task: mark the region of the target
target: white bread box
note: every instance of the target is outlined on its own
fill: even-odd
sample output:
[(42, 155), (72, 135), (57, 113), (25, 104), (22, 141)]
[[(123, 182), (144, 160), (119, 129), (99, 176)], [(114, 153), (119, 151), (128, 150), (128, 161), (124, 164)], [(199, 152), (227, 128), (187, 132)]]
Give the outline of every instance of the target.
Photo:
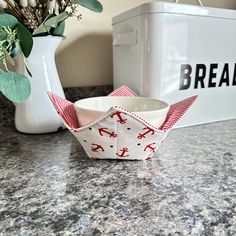
[(156, 2), (152, 2), (137, 7), (113, 18), (113, 43), (114, 87), (117, 88), (122, 85), (126, 85), (139, 95), (164, 100), (171, 104), (190, 96), (195, 95), (200, 95), (195, 104), (183, 118), (177, 126), (180, 127), (200, 124), (223, 120), (236, 118), (236, 11), (183, 4)]

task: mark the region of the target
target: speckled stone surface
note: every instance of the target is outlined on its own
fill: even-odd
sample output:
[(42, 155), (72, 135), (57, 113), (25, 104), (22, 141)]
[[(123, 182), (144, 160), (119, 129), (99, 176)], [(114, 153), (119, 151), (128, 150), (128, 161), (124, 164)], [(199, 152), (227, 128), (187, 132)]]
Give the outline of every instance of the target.
[[(64, 88), (65, 95), (67, 99), (73, 102), (82, 98), (97, 96), (105, 96), (107, 95), (113, 90), (111, 85), (106, 85), (108, 86), (94, 86), (80, 87), (68, 88)], [(6, 99), (0, 91), (0, 125), (9, 125), (14, 126), (14, 107), (13, 103)]]
[(12, 117), (8, 116), (13, 113), (12, 109), (3, 110), (7, 107), (6, 103), (0, 103), (2, 107), (0, 121), (0, 235), (14, 236), (18, 235), (25, 236), (38, 235), (42, 236), (53, 235), (114, 235), (119, 236), (148, 235), (170, 236), (181, 235), (226, 236), (236, 234), (236, 120), (221, 122), (175, 130), (172, 130), (154, 158), (148, 161), (123, 161), (91, 160), (87, 158), (80, 145), (68, 131), (57, 133), (41, 135), (28, 135), (19, 133), (15, 131)]

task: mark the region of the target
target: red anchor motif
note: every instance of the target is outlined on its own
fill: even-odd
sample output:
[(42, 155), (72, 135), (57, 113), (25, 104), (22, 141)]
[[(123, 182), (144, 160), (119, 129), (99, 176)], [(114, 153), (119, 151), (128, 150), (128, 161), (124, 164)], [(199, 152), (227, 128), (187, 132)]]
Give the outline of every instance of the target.
[[(157, 146), (156, 143), (150, 143), (152, 144), (148, 144), (144, 149), (144, 151), (147, 151), (148, 149), (152, 151), (154, 151), (155, 150)], [(155, 145), (155, 146), (154, 147), (154, 145)]]
[(150, 134), (153, 135), (155, 134), (155, 131), (152, 129), (148, 127), (144, 127), (146, 128), (143, 128), (143, 130), (147, 130), (145, 132), (141, 134), (139, 133), (140, 134), (136, 137), (139, 139), (146, 138), (146, 136), (148, 133), (152, 133)]
[(94, 152), (100, 152), (97, 150), (101, 150), (101, 152), (104, 152), (104, 148), (100, 145), (98, 144), (94, 144), (94, 143), (91, 145), (95, 147), (91, 147), (91, 151)]
[(124, 154), (128, 153), (128, 148), (122, 148), (124, 149), (120, 149), (121, 153), (116, 153), (117, 156), (122, 157), (127, 157), (130, 155), (126, 155)]
[(99, 128), (98, 130), (100, 135), (103, 136), (105, 135), (103, 135), (104, 133), (109, 134), (109, 137), (117, 137), (117, 134), (113, 131), (111, 132), (107, 131), (107, 128)]
[(111, 119), (112, 118), (115, 116), (119, 117), (118, 118), (117, 122), (119, 122), (121, 124), (125, 124), (127, 120), (128, 119), (125, 119), (120, 115), (125, 113), (118, 111), (117, 111), (115, 112), (111, 115)]

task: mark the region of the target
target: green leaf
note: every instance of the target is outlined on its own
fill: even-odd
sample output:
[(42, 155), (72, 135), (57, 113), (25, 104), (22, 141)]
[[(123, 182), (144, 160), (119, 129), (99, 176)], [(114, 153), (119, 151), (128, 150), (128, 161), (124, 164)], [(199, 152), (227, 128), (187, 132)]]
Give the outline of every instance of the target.
[[(51, 34), (52, 29), (56, 29), (59, 25), (61, 23), (67, 19), (69, 17), (68, 12), (62, 12), (61, 14), (57, 15), (52, 14), (47, 17), (44, 21), (33, 33), (34, 36), (45, 35)], [(59, 33), (62, 31), (63, 27), (63, 25), (57, 30), (60, 30)], [(53, 34), (54, 36), (54, 33)]]
[(20, 74), (13, 72), (5, 72), (1, 71), (0, 74), (0, 89), (3, 94), (10, 100), (13, 102), (18, 103), (25, 101), (29, 96), (31, 91), (31, 88), (30, 83), (27, 77), (21, 74)]
[(2, 41), (6, 39), (7, 37), (7, 35), (5, 31), (3, 31), (0, 27), (0, 41)]
[(45, 21), (45, 23), (44, 24), (48, 31), (49, 32), (51, 28), (55, 28), (57, 27), (59, 23), (63, 22), (64, 20), (68, 18), (68, 13), (66, 12), (62, 12), (61, 14), (54, 16)]
[(101, 12), (103, 11), (103, 7), (101, 3), (99, 1), (95, 0), (72, 0), (75, 2), (73, 3), (79, 4), (84, 7), (95, 12)]
[(44, 36), (48, 35), (47, 30), (44, 24), (43, 23), (33, 32), (33, 36), (38, 36), (36, 35), (40, 36)]
[(25, 57), (28, 57), (30, 55), (33, 45), (33, 41), (32, 37), (30, 33), (22, 24), (18, 22), (16, 29), (17, 29), (17, 38), (18, 36), (20, 46)]
[(16, 19), (14, 16), (13, 16), (9, 14), (7, 14), (3, 13), (5, 14), (0, 14), (0, 24), (1, 28), (3, 26), (8, 26), (12, 29), (14, 29), (18, 23), (17, 17)]
[(57, 36), (63, 36), (65, 27), (65, 21), (63, 21), (58, 24), (58, 25), (53, 31), (52, 35)]
[(46, 26), (44, 25), (47, 20), (55, 16), (55, 14), (49, 14), (44, 20), (43, 22), (33, 33), (34, 36), (43, 36), (48, 35), (48, 32)]

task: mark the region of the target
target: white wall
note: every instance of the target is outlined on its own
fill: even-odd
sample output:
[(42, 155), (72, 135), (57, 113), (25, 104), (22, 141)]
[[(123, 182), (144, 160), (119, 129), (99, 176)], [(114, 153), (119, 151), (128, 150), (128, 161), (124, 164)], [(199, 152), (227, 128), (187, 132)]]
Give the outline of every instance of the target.
[[(83, 15), (81, 21), (79, 22), (74, 18), (70, 18), (66, 23), (66, 29), (65, 34), (67, 38), (60, 46), (58, 50), (57, 49), (56, 60), (58, 69), (61, 80), (64, 87), (90, 86), (91, 85), (103, 85), (112, 84), (112, 38), (111, 34), (112, 30), (111, 21), (112, 17), (122, 12), (146, 2), (151, 2), (151, 0), (101, 0), (105, 9), (102, 14), (93, 13), (86, 9), (82, 8), (78, 11)], [(236, 9), (236, 0), (201, 0), (206, 6)], [(182, 0), (183, 3), (190, 3), (195, 4), (196, 0)], [(171, 2), (171, 0), (162, 0), (167, 2)]]

